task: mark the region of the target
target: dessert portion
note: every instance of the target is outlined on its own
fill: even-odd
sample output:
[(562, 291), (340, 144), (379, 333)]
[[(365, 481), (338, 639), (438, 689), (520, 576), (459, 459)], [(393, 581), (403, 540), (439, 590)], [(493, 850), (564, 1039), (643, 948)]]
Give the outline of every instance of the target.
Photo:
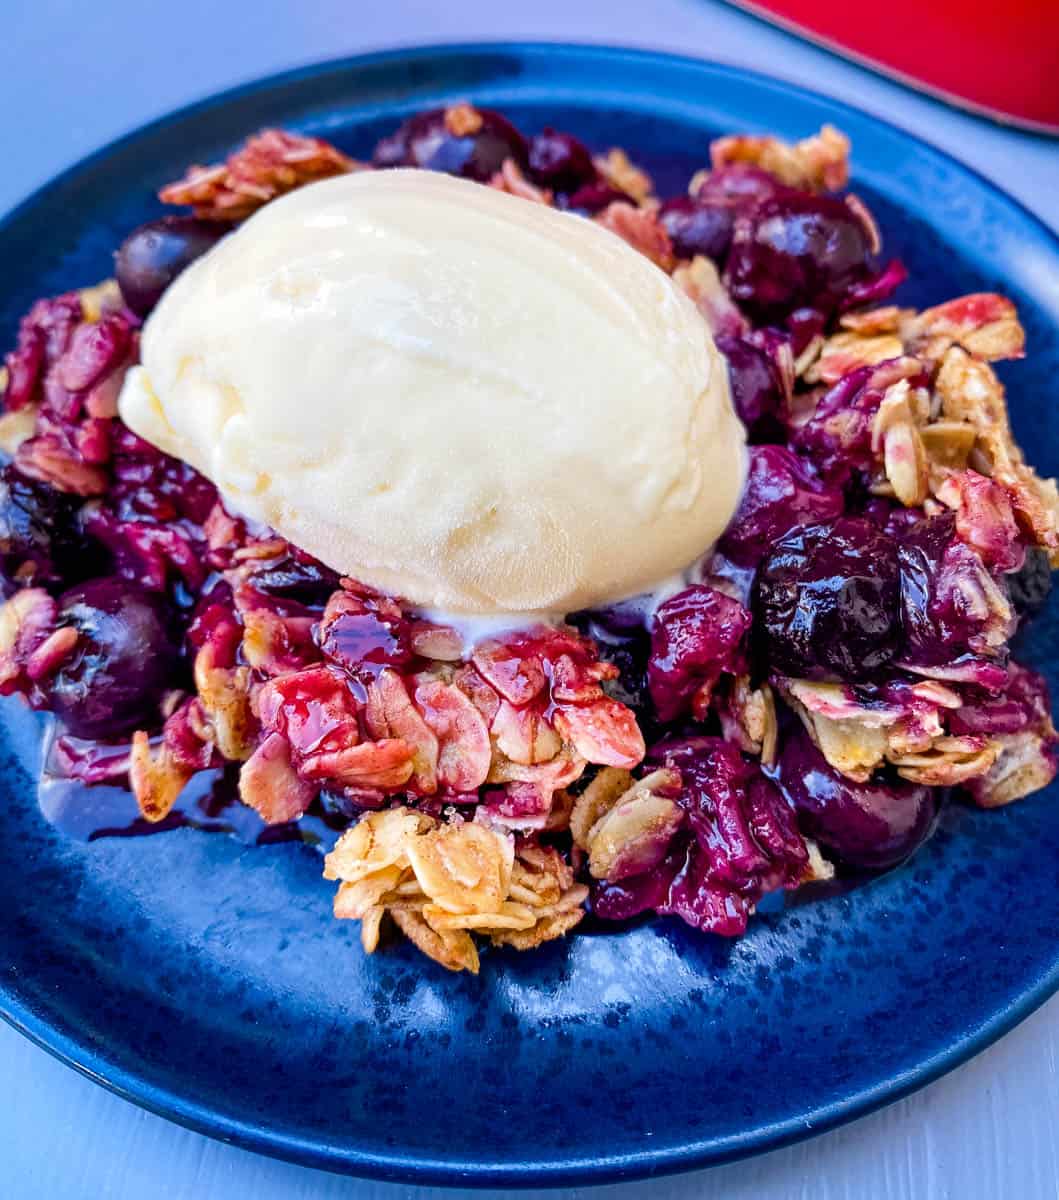
[(737, 937), (765, 895), (892, 868), (922, 845), (944, 803), (1000, 807), (1050, 783), (1058, 749), (1044, 680), (1010, 658), (1014, 633), (1046, 600), (1059, 552), (1059, 493), (1035, 474), (1014, 442), (993, 362), (1025, 352), (1015, 307), (997, 294), (968, 295), (918, 312), (891, 302), (905, 271), (880, 257), (880, 230), (847, 183), (848, 142), (831, 127), (794, 145), (758, 135), (719, 138), (685, 195), (663, 198), (621, 149), (593, 156), (574, 136), (548, 129), (527, 138), (499, 114), (461, 104), (411, 117), (362, 164), (319, 139), (266, 130), (218, 166), (194, 167), (161, 198), (192, 210), (136, 229), (116, 253), (117, 280), (35, 304), (4, 367), (0, 444), (11, 459), (0, 477), (0, 687), (57, 716), (48, 772), (89, 787), (130, 787), (144, 828), (167, 829), (217, 781), (263, 841), (298, 832), (320, 838), (337, 917), (359, 920), (366, 951), (395, 929), (446, 968), (477, 970), (484, 944), (530, 949), (594, 920), (669, 913), (706, 932)]
[(181, 274), (143, 327), (140, 366), (131, 369), (120, 398), (120, 418), (134, 433), (196, 468), (216, 484), (229, 511), (264, 524), (340, 573), (426, 608), (490, 616), (565, 613), (650, 591), (686, 569), (721, 535), (739, 500), (745, 472), (744, 433), (729, 400), (726, 368), (696, 307), (666, 273), (602, 226), (470, 181), (420, 170), (355, 172), (304, 188), (266, 206)]

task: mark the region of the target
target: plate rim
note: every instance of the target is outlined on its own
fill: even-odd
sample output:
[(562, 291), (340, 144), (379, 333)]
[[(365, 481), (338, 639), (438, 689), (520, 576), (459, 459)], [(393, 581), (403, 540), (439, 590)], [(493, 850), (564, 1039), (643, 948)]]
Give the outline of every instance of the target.
[[(141, 1080), (134, 1072), (108, 1063), (104, 1051), (59, 1030), (18, 994), (17, 981), (0, 976), (0, 1017), (22, 1035), (69, 1067), (126, 1101), (191, 1130), (258, 1153), (311, 1167), (360, 1177), (417, 1184), (474, 1187), (529, 1187), (612, 1182), (689, 1171), (745, 1158), (814, 1137), (898, 1101), (958, 1067), (1002, 1037), (1059, 990), (1059, 952), (1052, 963), (1015, 1000), (903, 1074), (867, 1086), (805, 1114), (723, 1139), (705, 1137), (677, 1146), (590, 1158), (525, 1162), (467, 1161), (413, 1157), (379, 1148), (352, 1152), (254, 1124), (187, 1100), (171, 1088)], [(524, 57), (556, 54), (617, 64), (627, 60), (662, 68), (679, 66), (752, 81), (778, 92), (821, 102), (860, 121), (868, 121), (926, 150), (946, 168), (971, 179), (1006, 204), (1059, 255), (1059, 232), (999, 184), (924, 137), (871, 112), (813, 88), (742, 65), (661, 49), (588, 41), (515, 39), (424, 43), (316, 60), (236, 84), (171, 110), (106, 142), (39, 185), (0, 216), (0, 235), (49, 192), (127, 146), (173, 124), (240, 99), (323, 74), (418, 61), (507, 54)]]

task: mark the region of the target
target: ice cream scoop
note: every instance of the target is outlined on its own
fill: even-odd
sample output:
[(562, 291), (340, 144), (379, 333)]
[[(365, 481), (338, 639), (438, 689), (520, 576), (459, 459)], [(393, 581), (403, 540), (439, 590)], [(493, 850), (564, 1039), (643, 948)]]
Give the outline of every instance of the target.
[(647, 591), (697, 559), (720, 535), (736, 507), (744, 479), (744, 432), (730, 402), (725, 365), (698, 310), (662, 270), (613, 234), (593, 222), (471, 182), (416, 169), (355, 173), (314, 184), (269, 204), (187, 269), (166, 292), (142, 332), (142, 366), (130, 372), (120, 399), (121, 417), (136, 433), (209, 476), (233, 511), (261, 521), (329, 566), (422, 607), (467, 614), (561, 613)]

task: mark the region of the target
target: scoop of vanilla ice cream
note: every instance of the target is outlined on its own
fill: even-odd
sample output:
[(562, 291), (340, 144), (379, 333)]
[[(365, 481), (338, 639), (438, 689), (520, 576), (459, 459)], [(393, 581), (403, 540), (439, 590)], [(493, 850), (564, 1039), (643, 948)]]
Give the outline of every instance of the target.
[(121, 417), (136, 433), (210, 477), (232, 510), (258, 520), (340, 572), (425, 607), (472, 614), (561, 613), (647, 591), (697, 559), (720, 535), (735, 509), (744, 480), (744, 433), (730, 403), (726, 369), (699, 312), (662, 270), (598, 224), (473, 183), (422, 170), (350, 174), (308, 186), (266, 206), (176, 279), (144, 327), (141, 366), (130, 372), (120, 398)]

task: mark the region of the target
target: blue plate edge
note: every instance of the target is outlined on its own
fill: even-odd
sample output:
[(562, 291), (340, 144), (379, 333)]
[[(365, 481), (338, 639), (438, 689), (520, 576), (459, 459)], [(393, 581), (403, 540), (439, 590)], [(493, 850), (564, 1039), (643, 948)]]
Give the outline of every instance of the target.
[[(687, 1144), (678, 1148), (593, 1158), (577, 1162), (528, 1162), (516, 1165), (402, 1157), (377, 1151), (361, 1156), (327, 1149), (273, 1130), (266, 1131), (187, 1102), (167, 1088), (143, 1084), (130, 1072), (109, 1066), (103, 1051), (91, 1052), (74, 1037), (59, 1035), (27, 1006), (12, 1002), (12, 985), (0, 981), (0, 1017), (35, 1044), (119, 1097), (197, 1132), (260, 1153), (317, 1168), (374, 1179), (454, 1186), (557, 1186), (567, 1183), (603, 1183), (670, 1174), (733, 1161), (810, 1138), (903, 1098), (975, 1056), (1020, 1023), (1059, 990), (1059, 960), (1031, 988), (976, 1029), (900, 1077), (872, 1086), (803, 1116), (744, 1135)], [(236, 85), (169, 112), (104, 144), (41, 185), (0, 218), (0, 234), (46, 193), (130, 143), (192, 115), (215, 109), (233, 100), (321, 74), (385, 64), (487, 54), (568, 54), (618, 62), (629, 59), (661, 66), (705, 67), (720, 74), (751, 78), (777, 91), (814, 99), (888, 129), (926, 149), (949, 169), (979, 182), (1020, 216), (1059, 252), (1059, 234), (1000, 185), (922, 137), (875, 114), (834, 97), (751, 68), (666, 51), (588, 42), (480, 42), (417, 45), (313, 62)]]
[(576, 1162), (527, 1163), (523, 1165), (443, 1162), (378, 1153), (354, 1158), (345, 1152), (327, 1153), (318, 1146), (274, 1131), (263, 1133), (260, 1129), (186, 1103), (177, 1094), (158, 1087), (146, 1087), (126, 1071), (108, 1066), (101, 1055), (86, 1054), (74, 1039), (56, 1035), (46, 1023), (35, 1021), (29, 1011), (8, 1004), (8, 989), (0, 989), (0, 1018), (38, 1047), (121, 1099), (203, 1135), (254, 1152), (312, 1168), (388, 1182), (414, 1182), (418, 1185), (517, 1188), (612, 1183), (680, 1173), (733, 1162), (808, 1140), (903, 1099), (970, 1060), (1024, 1021), (1059, 989), (1059, 965), (1015, 1004), (900, 1079), (877, 1085), (783, 1125), (766, 1127), (750, 1135), (672, 1149)]

